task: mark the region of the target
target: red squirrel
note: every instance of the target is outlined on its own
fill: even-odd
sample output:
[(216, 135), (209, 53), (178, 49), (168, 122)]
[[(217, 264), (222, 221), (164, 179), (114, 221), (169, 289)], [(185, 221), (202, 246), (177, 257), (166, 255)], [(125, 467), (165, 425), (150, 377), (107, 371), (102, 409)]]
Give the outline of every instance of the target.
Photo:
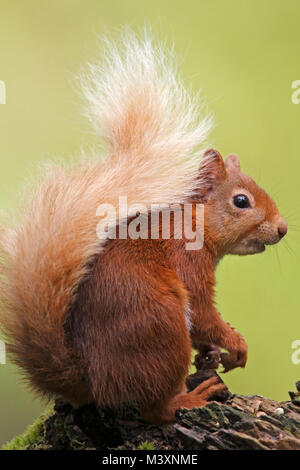
[[(212, 377), (187, 394), (185, 384), (193, 349), (225, 348), (227, 352), (219, 355), (225, 371), (247, 365), (247, 345), (242, 335), (223, 320), (216, 308), (214, 298), (216, 264), (227, 254), (245, 255), (263, 252), (266, 245), (276, 244), (287, 232), (287, 225), (272, 199), (252, 179), (241, 172), (238, 157), (230, 154), (224, 162), (218, 150), (203, 151), (211, 123), (210, 117), (199, 117), (199, 102), (187, 92), (178, 76), (170, 55), (155, 45), (148, 34), (141, 41), (128, 31), (118, 44), (107, 42), (103, 61), (90, 67), (89, 73), (83, 77), (83, 88), (88, 103), (89, 117), (107, 148), (106, 154), (93, 158), (84, 158), (68, 166), (48, 164), (40, 182), (26, 201), (17, 221), (0, 232), (1, 258), (0, 298), (1, 312), (0, 322), (7, 341), (7, 349), (13, 361), (22, 368), (32, 388), (46, 397), (62, 397), (76, 407), (93, 401), (100, 406), (116, 407), (134, 401), (140, 404), (142, 416), (149, 422), (160, 424), (174, 421), (176, 409), (204, 406), (210, 396), (221, 391), (223, 386)], [(161, 223), (158, 239), (120, 238), (100, 240), (97, 234), (100, 204), (116, 204), (120, 195), (127, 196), (129, 203), (143, 203), (146, 208), (145, 216), (151, 218), (151, 203), (192, 205), (193, 226), (195, 226), (197, 204), (204, 204), (204, 240), (202, 249), (186, 250), (186, 238), (176, 239), (172, 230), (170, 238), (162, 238)], [(110, 228), (116, 222), (108, 220)]]

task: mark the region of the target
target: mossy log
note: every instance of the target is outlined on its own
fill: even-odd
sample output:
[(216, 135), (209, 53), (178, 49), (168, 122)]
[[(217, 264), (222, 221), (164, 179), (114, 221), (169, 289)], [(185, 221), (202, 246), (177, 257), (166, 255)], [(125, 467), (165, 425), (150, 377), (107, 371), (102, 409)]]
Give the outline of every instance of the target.
[[(2, 448), (8, 450), (22, 449), (75, 450), (141, 449), (154, 450), (237, 450), (300, 449), (300, 382), (297, 382), (297, 392), (290, 392), (291, 401), (279, 402), (258, 395), (250, 396), (233, 395), (226, 391), (219, 397), (211, 397), (215, 400), (204, 407), (191, 410), (178, 410), (176, 414), (176, 422), (170, 425), (158, 426), (149, 425), (140, 418), (137, 405), (117, 410), (99, 409), (93, 404), (75, 410), (66, 402), (58, 401), (34, 424), (22, 435), (18, 437)], [(188, 377), (187, 385), (190, 390), (216, 372), (211, 370), (199, 371)]]

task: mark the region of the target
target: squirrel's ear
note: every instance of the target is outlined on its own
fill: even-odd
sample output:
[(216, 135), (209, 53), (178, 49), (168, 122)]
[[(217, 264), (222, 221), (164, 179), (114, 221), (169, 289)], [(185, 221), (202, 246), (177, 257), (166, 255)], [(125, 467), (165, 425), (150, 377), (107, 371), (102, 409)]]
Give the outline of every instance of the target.
[(213, 190), (215, 185), (221, 180), (225, 178), (226, 174), (225, 166), (223, 159), (221, 155), (217, 150), (213, 149), (209, 149), (204, 153), (202, 161), (200, 165), (199, 172), (199, 178), (201, 181), (199, 192), (201, 197), (205, 197)]
[(236, 170), (240, 171), (240, 163), (238, 158), (237, 155), (233, 154), (229, 154), (231, 155), (228, 155), (225, 161), (225, 166), (227, 170)]

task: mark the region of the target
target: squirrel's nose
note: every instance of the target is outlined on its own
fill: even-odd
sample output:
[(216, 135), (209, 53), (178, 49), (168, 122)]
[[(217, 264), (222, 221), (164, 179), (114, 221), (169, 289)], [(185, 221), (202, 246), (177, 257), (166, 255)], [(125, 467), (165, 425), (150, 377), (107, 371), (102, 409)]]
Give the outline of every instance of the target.
[(288, 230), (288, 226), (286, 222), (285, 222), (283, 218), (278, 225), (278, 234), (280, 239), (284, 237), (286, 234)]

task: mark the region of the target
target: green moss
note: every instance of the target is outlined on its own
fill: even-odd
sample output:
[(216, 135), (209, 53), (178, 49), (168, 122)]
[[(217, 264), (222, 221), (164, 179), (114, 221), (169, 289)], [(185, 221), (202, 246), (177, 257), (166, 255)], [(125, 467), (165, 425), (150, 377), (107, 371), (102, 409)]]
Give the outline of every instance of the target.
[(138, 450), (155, 450), (155, 448), (154, 444), (148, 441), (146, 441), (144, 442), (139, 445)]
[(22, 435), (17, 436), (3, 446), (1, 450), (26, 450), (30, 446), (37, 449), (43, 447), (43, 444), (39, 445), (43, 438), (42, 433), (42, 426), (45, 420), (49, 418), (53, 413), (53, 404), (51, 404), (45, 411), (32, 425), (28, 426)]

